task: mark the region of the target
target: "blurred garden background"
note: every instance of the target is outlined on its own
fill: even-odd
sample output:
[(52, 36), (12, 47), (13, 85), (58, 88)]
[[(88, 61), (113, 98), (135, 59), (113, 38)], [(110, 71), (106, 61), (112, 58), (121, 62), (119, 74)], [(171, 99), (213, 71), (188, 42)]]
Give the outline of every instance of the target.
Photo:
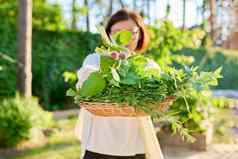
[(216, 86), (211, 87), (209, 91), (202, 95), (196, 92), (187, 99), (192, 111), (188, 113), (185, 107), (186, 101), (179, 99), (169, 109), (179, 111), (179, 116), (185, 128), (189, 129), (191, 133), (196, 139), (195, 143), (184, 142), (179, 135), (170, 133), (170, 126), (155, 123), (156, 130), (166, 159), (214, 159), (218, 157), (226, 159), (238, 159), (238, 153), (238, 40), (238, 0), (232, 0), (0, 0), (0, 159), (79, 159), (80, 153), (80, 143), (74, 135), (74, 129), (80, 107), (74, 103), (72, 98), (66, 96), (66, 91), (71, 87), (75, 87), (76, 77), (75, 71), (80, 68), (82, 62), (87, 55), (94, 52), (95, 47), (100, 44), (100, 37), (96, 30), (96, 25), (105, 25), (109, 17), (118, 10), (125, 7), (136, 10), (143, 16), (148, 27), (151, 39), (150, 45), (144, 54), (150, 54), (153, 59), (161, 65), (168, 64), (176, 67), (177, 63), (182, 63), (193, 67), (197, 66), (200, 71), (213, 71), (221, 67), (221, 78)]

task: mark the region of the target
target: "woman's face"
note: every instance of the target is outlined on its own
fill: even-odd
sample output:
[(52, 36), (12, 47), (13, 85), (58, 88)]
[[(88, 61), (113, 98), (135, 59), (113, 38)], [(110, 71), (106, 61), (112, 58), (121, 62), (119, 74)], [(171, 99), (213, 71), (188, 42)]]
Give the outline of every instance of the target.
[(112, 35), (119, 31), (123, 30), (127, 30), (131, 32), (132, 34), (132, 38), (129, 44), (124, 47), (126, 47), (130, 50), (134, 52), (137, 47), (138, 42), (140, 37), (140, 30), (136, 23), (133, 20), (129, 19), (131, 20), (126, 20), (118, 22), (113, 25), (112, 25), (111, 29), (111, 33), (110, 34)]

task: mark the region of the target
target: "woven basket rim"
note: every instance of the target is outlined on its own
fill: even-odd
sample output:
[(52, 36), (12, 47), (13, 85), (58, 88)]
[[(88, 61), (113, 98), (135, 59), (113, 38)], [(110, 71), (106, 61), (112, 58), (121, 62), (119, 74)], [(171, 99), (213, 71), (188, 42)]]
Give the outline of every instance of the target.
[[(131, 106), (127, 103), (123, 103), (109, 102), (103, 102), (89, 101), (85, 101), (83, 100), (79, 102), (81, 103), (79, 104), (84, 103), (93, 104), (97, 105), (95, 104), (109, 105), (113, 105), (127, 107), (125, 106), (131, 107), (133, 106)], [(152, 103), (150, 104), (157, 104), (168, 103), (175, 100), (176, 98), (176, 96), (167, 96), (164, 100), (160, 102)]]
[[(81, 101), (79, 105), (95, 115), (102, 116), (142, 116), (149, 116), (148, 114), (143, 111), (139, 109), (135, 109), (137, 108), (133, 106), (131, 106), (127, 103), (121, 103), (103, 102), (97, 102)], [(158, 108), (161, 108), (161, 110), (170, 106), (176, 98), (177, 97), (166, 97), (164, 101), (158, 102)], [(153, 105), (157, 105), (155, 102)]]

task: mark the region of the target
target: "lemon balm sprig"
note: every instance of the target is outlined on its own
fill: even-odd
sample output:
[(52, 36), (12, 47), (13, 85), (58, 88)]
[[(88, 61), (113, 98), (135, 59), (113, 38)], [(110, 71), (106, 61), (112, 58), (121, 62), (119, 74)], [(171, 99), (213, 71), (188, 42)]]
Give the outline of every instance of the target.
[(108, 36), (103, 27), (99, 26), (97, 28), (101, 36), (102, 42), (102, 46), (96, 48), (95, 51), (97, 53), (101, 54), (101, 55), (110, 57), (115, 60), (122, 60), (126, 59), (132, 55), (136, 54), (135, 53), (135, 52), (129, 50), (128, 48), (124, 47), (125, 46), (130, 42), (132, 38), (132, 34), (130, 31), (126, 30), (122, 30), (110, 36), (110, 39)]

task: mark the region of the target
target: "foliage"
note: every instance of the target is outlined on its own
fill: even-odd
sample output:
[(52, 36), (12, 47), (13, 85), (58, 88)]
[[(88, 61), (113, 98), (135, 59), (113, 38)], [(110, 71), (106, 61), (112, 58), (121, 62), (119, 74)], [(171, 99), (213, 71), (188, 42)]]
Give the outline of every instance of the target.
[[(94, 41), (90, 42), (88, 40), (78, 40), (81, 38), (80, 33), (56, 32), (56, 30), (61, 30), (65, 28), (65, 23), (61, 15), (61, 9), (59, 5), (55, 5), (48, 3), (44, 0), (35, 0), (33, 3), (33, 48), (32, 52), (33, 56), (33, 63), (37, 65), (33, 65), (33, 93), (40, 97), (40, 101), (43, 102), (47, 109), (59, 108), (63, 105), (56, 105), (52, 108), (49, 106), (50, 102), (53, 106), (52, 94), (54, 96), (52, 92), (53, 89), (60, 93), (56, 93), (57, 98), (60, 99), (59, 95), (64, 96), (65, 87), (63, 80), (53, 79), (48, 76), (52, 76), (52, 72), (48, 69), (50, 65), (55, 65), (55, 61), (53, 64), (48, 61), (55, 58), (50, 55), (55, 54), (60, 51), (65, 53), (57, 56), (63, 56), (62, 59), (68, 59), (70, 55), (67, 55), (64, 51), (74, 52), (72, 56), (76, 57), (76, 52), (81, 53), (78, 49), (86, 52), (90, 51), (90, 47), (92, 46)], [(1, 18), (0, 33), (1, 40), (0, 45), (0, 51), (6, 58), (8, 55), (12, 62), (7, 61), (1, 58), (0, 57), (1, 66), (1, 70), (5, 70), (0, 75), (0, 100), (5, 96), (14, 96), (15, 92), (16, 84), (16, 70), (17, 62), (15, 61), (16, 57), (16, 45), (17, 33), (16, 29), (17, 21), (17, 13), (18, 1), (14, 0), (0, 0), (0, 14)], [(83, 45), (85, 43), (81, 41), (86, 41), (87, 44), (80, 46), (79, 48), (74, 46), (76, 42), (82, 42)], [(54, 69), (54, 73), (66, 66), (64, 66), (68, 64), (61, 63), (62, 67)], [(75, 67), (81, 64), (79, 59), (75, 59)], [(86, 37), (91, 38), (91, 34), (87, 33), (81, 35)], [(54, 80), (54, 85), (47, 84), (48, 82)], [(53, 88), (42, 87), (45, 83), (47, 87), (48, 86), (53, 86)], [(48, 63), (47, 67), (44, 65), (46, 60)], [(75, 48), (72, 51), (71, 51), (71, 47)], [(61, 77), (61, 74), (58, 74), (59, 78)], [(80, 55), (84, 57), (84, 53)], [(41, 88), (43, 92), (39, 92)], [(46, 30), (52, 30), (50, 31), (44, 31)], [(96, 40), (96, 37), (92, 38)], [(71, 40), (71, 35), (73, 35)], [(71, 44), (68, 43), (75, 43)], [(62, 73), (63, 71), (59, 72)]]
[[(208, 70), (204, 70), (199, 67), (201, 65), (195, 65), (191, 70), (192, 76), (197, 80), (188, 82), (188, 86), (182, 90), (180, 95), (170, 108), (169, 111), (173, 113), (177, 113), (178, 119), (181, 125), (191, 133), (202, 133), (207, 130), (203, 125), (204, 121), (209, 119), (211, 116), (212, 110), (212, 106), (211, 100), (213, 97), (204, 93), (204, 90), (208, 93), (211, 86), (213, 87), (218, 85), (218, 81), (217, 79), (221, 78), (220, 74), (225, 69), (221, 69), (221, 65), (217, 65)], [(150, 32), (152, 39), (149, 49), (147, 51), (148, 56), (153, 58), (155, 60), (160, 64), (162, 68), (169, 64), (174, 66), (174, 67), (178, 68), (185, 64), (190, 65), (194, 65), (195, 60), (193, 55), (184, 55), (182, 49), (187, 48), (199, 48), (202, 44), (205, 37), (205, 32), (196, 28), (189, 30), (182, 30), (174, 27), (171, 22), (165, 21), (159, 21), (157, 26), (150, 27)], [(169, 125), (173, 132), (178, 133), (177, 129), (182, 126), (178, 126), (176, 122)], [(168, 122), (163, 124), (168, 125)], [(214, 71), (214, 69), (218, 69)]]
[(36, 31), (33, 35), (33, 63), (34, 61), (33, 70), (33, 91), (34, 95), (39, 96), (43, 101), (47, 109), (57, 109), (65, 107), (62, 104), (66, 101), (65, 92), (71, 85), (65, 84), (64, 79), (62, 75), (66, 70), (71, 71), (75, 70), (79, 68), (87, 54), (93, 51), (98, 43), (99, 38), (96, 34), (92, 34), (87, 32), (56, 32)]
[[(32, 71), (33, 73), (33, 94), (39, 97), (40, 101), (45, 108), (50, 110), (64, 108), (64, 102), (66, 102), (65, 93), (64, 93), (70, 85), (66, 85), (62, 75), (65, 70), (69, 70), (70, 71), (75, 70), (80, 67), (82, 61), (87, 54), (93, 51), (98, 43), (99, 39), (98, 35), (87, 32), (77, 32), (63, 31), (59, 32), (53, 31), (47, 31), (35, 29), (33, 31), (32, 61), (33, 65)], [(0, 35), (3, 40), (0, 43), (0, 51), (4, 56), (8, 56), (12, 59), (11, 62), (4, 60), (0, 57), (1, 65), (2, 69), (5, 70), (0, 73), (0, 81), (5, 81), (0, 83), (0, 98), (3, 98), (5, 96), (14, 96), (15, 92), (16, 84), (16, 69), (17, 63), (15, 62), (16, 56), (16, 29), (9, 26), (0, 25)]]
[(32, 12), (33, 19), (32, 23), (34, 28), (42, 29), (47, 30), (65, 30), (66, 26), (66, 21), (63, 19), (62, 14), (62, 9), (60, 5), (54, 4), (49, 4), (48, 2), (44, 1), (35, 0), (34, 2), (33, 0), (33, 14)]
[[(136, 55), (131, 52), (117, 43), (118, 39), (116, 39), (111, 42), (110, 41), (102, 30), (100, 30), (104, 44), (95, 50), (101, 55), (101, 67), (100, 71), (96, 72), (97, 76), (100, 76), (101, 80), (95, 80), (95, 74), (91, 74), (89, 77), (77, 91), (70, 89), (67, 94), (74, 97), (76, 103), (79, 103), (81, 100), (101, 102), (127, 103), (137, 109), (141, 109), (151, 115), (153, 119), (158, 119), (166, 115), (156, 110), (156, 104), (161, 103), (167, 96), (176, 96), (185, 100), (185, 108), (188, 113), (192, 113), (186, 98), (189, 97), (189, 91), (201, 91), (209, 89), (209, 85), (217, 85), (217, 79), (221, 78), (220, 73), (222, 68), (218, 68), (215, 72), (197, 72), (197, 68), (190, 68), (186, 65), (182, 65), (176, 69), (168, 65), (163, 65), (163, 70), (155, 62), (145, 55)], [(173, 120), (174, 131), (178, 131), (185, 137), (189, 135), (182, 125), (184, 121), (176, 122)], [(124, 38), (130, 38), (130, 36), (123, 36), (119, 35), (126, 33), (122, 31), (117, 33), (117, 36), (112, 38), (122, 38), (118, 41), (125, 41), (129, 42), (130, 40)], [(117, 54), (126, 54), (128, 57), (123, 59), (115, 58), (116, 52), (120, 52)], [(84, 95), (85, 90), (81, 91), (87, 86), (87, 96)], [(99, 91), (95, 92), (96, 87)], [(97, 83), (93, 85), (93, 87), (91, 83)], [(127, 45), (124, 42), (123, 45)]]
[(113, 39), (115, 39), (115, 42), (119, 45), (125, 45), (129, 43), (132, 37), (132, 35), (130, 31), (124, 30), (123, 31), (114, 33), (113, 35)]
[[(128, 51), (124, 54), (132, 54), (127, 50), (116, 43), (110, 43), (106, 36), (102, 36), (105, 41), (104, 45), (99, 48), (97, 48), (103, 56), (102, 55), (101, 65), (103, 66), (101, 71), (90, 75), (88, 79), (84, 82), (79, 92), (79, 98), (84, 99), (97, 100), (107, 101), (114, 102), (130, 102), (128, 103), (135, 106), (138, 105), (143, 105), (141, 101), (139, 103), (138, 99), (146, 99), (147, 95), (148, 89), (152, 89), (157, 90), (158, 93), (154, 96), (156, 101), (161, 101), (167, 94), (166, 88), (163, 88), (163, 86), (159, 87), (158, 86), (160, 82), (158, 78), (153, 78), (151, 73), (150, 78), (149, 78), (140, 73), (145, 65), (148, 59), (142, 57), (132, 56), (127, 59), (119, 59), (113, 60), (113, 56), (115, 53), (115, 51), (121, 51), (119, 52)], [(115, 42), (120, 41), (120, 42), (125, 41), (129, 42), (128, 38), (131, 36), (125, 36), (123, 31), (116, 36)], [(95, 89), (101, 90), (95, 94)], [(118, 94), (121, 94), (121, 98), (118, 98)], [(84, 96), (86, 92), (87, 92), (87, 96)], [(143, 67), (138, 68), (140, 65)], [(136, 62), (141, 64), (136, 64)], [(97, 83), (93, 85), (92, 83)], [(87, 91), (85, 89), (83, 88), (87, 88)], [(100, 80), (98, 80), (100, 76)], [(98, 88), (100, 85), (100, 89)], [(139, 60), (142, 62), (140, 63)]]
[(99, 93), (105, 88), (106, 84), (106, 82), (101, 74), (97, 72), (93, 72), (85, 82), (81, 88), (80, 91), (80, 95), (83, 97), (93, 96)]
[[(1, 25), (0, 26), (0, 36), (5, 40), (1, 40), (0, 45), (0, 50), (1, 54), (0, 61), (2, 69), (1, 73), (0, 74), (0, 99), (4, 96), (14, 96), (15, 92), (16, 84), (16, 70), (15, 65), (16, 67), (16, 60), (15, 62), (16, 56), (11, 53), (17, 52), (16, 51), (16, 44), (15, 40), (16, 38), (16, 34), (11, 34), (12, 29), (10, 28), (6, 28)], [(7, 59), (5, 58), (6, 56), (7, 58)]]
[(180, 55), (191, 56), (195, 59), (193, 65), (198, 66), (199, 66), (201, 70), (208, 71), (210, 71), (217, 67), (223, 66), (222, 75), (226, 78), (219, 80), (219, 84), (212, 88), (221, 89), (238, 89), (237, 84), (238, 80), (238, 71), (237, 73), (238, 67), (238, 60), (237, 51), (227, 50), (222, 49), (218, 48), (199, 48), (195, 49), (189, 48), (191, 49), (186, 48), (188, 49), (184, 49), (176, 51), (176, 55)]
[[(177, 113), (179, 119), (184, 127), (188, 129), (190, 133), (202, 133), (206, 131), (206, 126), (204, 126), (204, 122), (206, 122), (211, 121), (213, 116), (214, 116), (214, 110), (216, 105), (227, 103), (226, 99), (221, 100), (223, 99), (218, 100), (212, 96), (210, 90), (209, 92), (209, 87), (212, 86), (217, 85), (217, 78), (220, 78), (221, 69), (218, 69), (212, 73), (204, 73), (204, 72), (200, 74), (203, 79), (197, 80), (200, 82), (208, 84), (205, 88), (200, 89), (201, 85), (194, 84), (196, 88), (197, 89), (195, 89), (191, 87), (184, 90), (184, 96), (181, 97), (176, 100), (172, 105), (169, 110), (170, 111), (176, 113)], [(176, 132), (174, 126), (174, 124), (169, 125), (173, 131), (174, 132)], [(202, 91), (205, 90), (207, 91)]]
[(171, 64), (176, 56), (172, 56), (172, 52), (179, 50), (183, 48), (196, 48), (200, 46), (205, 35), (204, 31), (198, 28), (196, 28), (189, 30), (182, 30), (173, 26), (173, 24), (169, 21), (164, 20), (160, 21), (157, 21), (154, 25), (150, 26), (149, 27), (149, 31), (151, 39), (150, 43), (149, 48), (146, 52), (148, 54), (163, 67), (164, 65)]
[[(209, 109), (211, 109), (211, 105), (209, 105), (206, 97), (201, 94), (197, 92), (193, 91), (193, 94), (187, 95), (186, 101), (184, 98), (180, 98), (176, 100), (170, 108), (170, 111), (175, 112), (177, 112), (179, 117), (179, 120), (183, 123), (184, 127), (189, 129), (191, 133), (202, 133), (207, 130), (201, 126), (204, 120), (208, 120), (208, 114), (206, 113), (210, 113)], [(172, 127), (173, 130), (173, 125), (171, 125)], [(208, 97), (212, 98), (211, 96)], [(187, 105), (188, 107), (185, 106)], [(189, 108), (189, 112), (188, 110)]]
[(29, 137), (31, 128), (46, 128), (52, 125), (52, 115), (49, 113), (43, 111), (40, 107), (36, 98), (28, 99), (21, 97), (20, 97), (18, 93), (14, 98), (7, 98), (3, 100), (0, 104), (1, 109), (0, 110), (0, 146), (14, 146), (21, 142)]
[(0, 0), (0, 12), (1, 20), (1, 24), (8, 23), (12, 24), (16, 24), (17, 8), (17, 1), (15, 0)]
[[(32, 18), (32, 22), (33, 28), (48, 30), (60, 30), (65, 29), (66, 25), (65, 21), (62, 17), (62, 10), (60, 5), (52, 4), (47, 3), (45, 0), (33, 0)], [(14, 0), (1, 0), (0, 11), (1, 21), (5, 23), (12, 24), (10, 25), (15, 26), (17, 21), (17, 11), (18, 1)], [(10, 27), (8, 26), (7, 26), (5, 27)]]
[(214, 97), (211, 101), (213, 106), (214, 106), (218, 108), (230, 108), (230, 107), (235, 105), (235, 100), (230, 98), (222, 97)]
[[(64, 91), (74, 84), (66, 85), (63, 80), (62, 73), (67, 70), (73, 71), (80, 67), (82, 61), (87, 54), (93, 51), (98, 44), (98, 36), (90, 33), (61, 31), (60, 32), (52, 31), (45, 31), (42, 29), (47, 29), (47, 26), (51, 26), (51, 24), (59, 24), (58, 22), (53, 22), (48, 25), (44, 25), (45, 27), (39, 25), (33, 31), (33, 91), (34, 95), (39, 96), (40, 100), (46, 108), (51, 110), (56, 109), (60, 109), (65, 107), (63, 103), (68, 101), (66, 100)], [(6, 17), (1, 19), (0, 32), (0, 36), (2, 40), (0, 43), (0, 52), (11, 57), (12, 59), (16, 59), (16, 38), (15, 21), (16, 23), (15, 12), (16, 4), (9, 1), (16, 1), (14, 0), (7, 1), (5, 0), (1, 0), (0, 12), (1, 17)], [(156, 45), (156, 41), (160, 42), (160, 48), (161, 52), (168, 52), (166, 47), (172, 48), (178, 44), (183, 47), (190, 47), (185, 44), (193, 43), (191, 41), (197, 41), (203, 33), (197, 29), (187, 30), (182, 32), (188, 32), (189, 36), (195, 37), (195, 40), (181, 40), (183, 33), (168, 23), (167, 25), (161, 24), (162, 27), (158, 28), (152, 35), (151, 46), (147, 53), (152, 53)], [(0, 59), (2, 69), (5, 70), (0, 73), (0, 80), (4, 81), (0, 83), (0, 98), (7, 96), (14, 96), (16, 85), (16, 63), (10, 63), (7, 61)], [(224, 63), (226, 63), (222, 72), (226, 77), (219, 81), (219, 85), (215, 88), (236, 88), (235, 82), (236, 72), (236, 64), (235, 60), (230, 60), (229, 55), (221, 55), (225, 58)], [(172, 59), (177, 59), (174, 61), (181, 61), (178, 63), (186, 63), (188, 64), (194, 61), (191, 55), (188, 58), (180, 54), (171, 56)], [(213, 70), (222, 64), (220, 62), (216, 64), (214, 63), (221, 60), (208, 60), (214, 64), (204, 65), (209, 68), (204, 71)], [(156, 52), (156, 57), (160, 56), (163, 57), (168, 57), (172, 51), (169, 51), (169, 55), (160, 53)], [(161, 69), (163, 66), (163, 61), (167, 63), (165, 59), (159, 61)], [(195, 47), (199, 46), (200, 42), (195, 42)], [(47, 14), (51, 15), (51, 12), (45, 11), (44, 15)], [(175, 51), (180, 48), (181, 47), (176, 47)], [(173, 31), (173, 34), (166, 34)], [(152, 30), (157, 28), (152, 26)], [(181, 45), (181, 41), (185, 41)], [(60, 28), (59, 25), (55, 28)], [(35, 28), (36, 24), (32, 26)], [(40, 19), (45, 19), (41, 17)]]
[[(237, 88), (236, 82), (237, 76), (237, 51), (228, 50), (213, 48), (205, 48), (193, 46), (187, 46), (185, 45), (191, 41), (190, 38), (185, 44), (183, 44), (183, 40), (173, 43), (173, 45), (168, 45), (177, 39), (183, 39), (182, 34), (179, 34), (175, 37), (165, 35), (167, 34), (171, 35), (170, 33), (172, 29), (167, 29), (164, 34), (160, 32), (163, 28), (164, 24), (159, 28), (154, 28), (155, 33), (161, 33), (156, 35), (158, 36), (154, 36), (154, 47), (147, 52), (152, 54), (154, 58), (158, 61), (162, 63), (165, 61), (168, 63), (174, 63), (176, 67), (178, 63), (185, 63), (194, 65), (199, 66), (199, 70), (206, 71), (210, 71), (222, 66), (221, 74), (226, 78), (220, 79), (218, 85), (211, 87), (213, 88), (224, 89), (232, 89)], [(178, 98), (169, 111), (178, 112), (179, 121), (183, 121), (184, 127), (190, 130), (195, 133), (201, 133), (206, 131), (206, 127), (204, 127), (203, 123), (206, 119), (211, 121), (212, 114), (214, 118), (213, 110), (217, 106), (220, 108), (230, 105), (231, 101), (225, 98), (224, 99), (220, 99), (215, 98), (210, 95), (199, 92), (193, 94), (189, 94), (189, 93), (194, 90), (186, 91), (189, 95), (187, 95), (186, 100), (182, 98)], [(207, 45), (209, 40), (206, 34), (201, 41), (197, 44), (201, 43), (201, 45)], [(174, 33), (180, 33), (184, 31), (174, 28), (175, 29)], [(163, 54), (165, 49), (167, 52), (167, 59)], [(186, 108), (186, 105), (188, 105), (190, 110), (194, 110), (189, 112)], [(180, 49), (177, 45), (182, 43), (183, 45)], [(173, 125), (170, 125), (172, 129), (173, 129)], [(172, 28), (174, 27), (166, 27), (168, 28)], [(160, 37), (160, 35), (164, 35)], [(221, 124), (224, 125), (224, 123)]]
[[(73, 118), (63, 119), (56, 120), (53, 129), (52, 133), (48, 136), (47, 137), (47, 143), (43, 146), (37, 146), (34, 144), (34, 147), (27, 147), (24, 145), (29, 145), (31, 146), (34, 142), (27, 140), (23, 145), (19, 145), (18, 148), (22, 150), (23, 149), (24, 149), (24, 153), (18, 154), (20, 153), (9, 154), (9, 158), (7, 155), (6, 158), (9, 159), (61, 159), (79, 159), (80, 157), (80, 143), (75, 137), (74, 132), (74, 128), (76, 124), (78, 118), (74, 117)], [(39, 141), (39, 139), (38, 138), (37, 142), (43, 143), (46, 141)], [(4, 158), (6, 157), (4, 156), (0, 156)]]

